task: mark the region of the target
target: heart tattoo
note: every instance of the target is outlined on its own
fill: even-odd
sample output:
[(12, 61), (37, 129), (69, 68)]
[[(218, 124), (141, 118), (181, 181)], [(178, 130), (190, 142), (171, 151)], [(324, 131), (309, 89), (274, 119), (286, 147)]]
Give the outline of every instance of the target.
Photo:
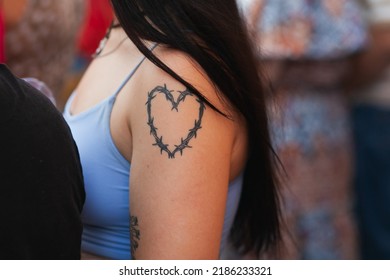
[(152, 115), (152, 102), (155, 97), (159, 94), (163, 94), (168, 102), (170, 102), (172, 106), (171, 110), (175, 110), (178, 112), (178, 108), (181, 102), (184, 102), (187, 96), (194, 96), (194, 94), (187, 89), (183, 91), (178, 91), (180, 94), (175, 102), (175, 100), (172, 94), (173, 90), (169, 90), (166, 85), (155, 87), (152, 91), (148, 93), (148, 99), (146, 103), (147, 109), (148, 120), (148, 124), (150, 128), (150, 133), (154, 138), (156, 142), (152, 145), (160, 147), (161, 155), (164, 151), (168, 154), (168, 158), (175, 158), (176, 153), (179, 152), (183, 156), (183, 150), (187, 148), (192, 148), (189, 144), (192, 138), (196, 138), (198, 130), (202, 128), (201, 125), (204, 112), (206, 107), (203, 101), (196, 96), (196, 100), (199, 104), (199, 112), (198, 119), (196, 119), (193, 127), (189, 131), (186, 137), (181, 139), (181, 144), (175, 145), (175, 149), (171, 150), (167, 147), (170, 145), (163, 143), (163, 136), (159, 136), (157, 132), (158, 128), (154, 124), (154, 118)]

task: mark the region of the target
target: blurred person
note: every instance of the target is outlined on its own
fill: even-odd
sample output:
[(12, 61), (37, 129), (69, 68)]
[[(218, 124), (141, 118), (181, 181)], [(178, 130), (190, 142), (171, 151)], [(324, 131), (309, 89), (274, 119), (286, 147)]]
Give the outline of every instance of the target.
[(131, 259), (218, 259), (229, 237), (240, 250), (259, 253), (278, 245), (279, 233), (279, 213), (275, 161), (270, 144), (266, 111), (260, 77), (257, 72), (254, 55), (234, 0), (207, 1), (111, 0), (118, 22), (113, 23), (103, 44), (67, 103), (64, 113), (79, 148), (84, 172), (87, 198), (83, 214), (84, 227), (82, 248), (85, 258)]
[(352, 83), (352, 96), (354, 103), (352, 118), (354, 127), (356, 163), (355, 182), (357, 215), (360, 235), (361, 259), (390, 259), (390, 211), (388, 207), (390, 200), (390, 78), (390, 0), (367, 0), (367, 14), (370, 24), (370, 43), (364, 52), (358, 56)]
[(80, 250), (82, 227), (80, 215), (85, 197), (82, 172), (77, 149), (69, 129), (61, 114), (49, 100), (40, 92), (26, 82), (14, 76), (4, 64), (0, 64), (0, 145), (2, 149), (0, 160), (0, 187), (1, 191), (0, 202), (0, 259), (80, 259)]
[[(45, 83), (51, 90), (56, 98), (60, 95), (65, 83), (67, 74), (74, 60), (77, 45), (77, 36), (83, 20), (85, 0), (69, 0), (65, 1), (49, 0), (2, 0), (5, 1), (12, 1), (14, 6), (20, 4), (21, 13), (12, 24), (7, 25), (7, 29), (5, 35), (5, 48), (7, 64), (14, 73), (19, 77), (30, 77), (35, 78)], [(60, 102), (57, 106), (61, 107)]]
[[(353, 0), (316, 0), (312, 1), (300, 0), (291, 1), (279, 0), (254, 0), (250, 2), (245, 1), (243, 9), (258, 49), (258, 60), (267, 77), (271, 81), (275, 96), (275, 106), (269, 106), (272, 113), (273, 140), (287, 175), (283, 183), (283, 212), (286, 222), (283, 232), (285, 246), (277, 256), (283, 259), (353, 259), (357, 257), (356, 234), (356, 226), (352, 211), (353, 195), (351, 187), (353, 157), (352, 153), (350, 123), (344, 85), (351, 66), (351, 56), (361, 50), (366, 44), (366, 28), (361, 6)], [(264, 258), (275, 258), (273, 254)]]
[[(11, 27), (18, 23), (24, 12), (27, 0), (16, 0), (18, 1), (10, 0), (2, 0), (0, 3), (0, 63), (5, 63), (4, 37), (6, 28)], [(56, 105), (56, 101), (52, 92), (45, 83), (35, 78), (31, 77), (25, 77), (24, 80), (28, 82), (28, 83), (36, 88), (44, 94), (51, 100), (54, 105)]]

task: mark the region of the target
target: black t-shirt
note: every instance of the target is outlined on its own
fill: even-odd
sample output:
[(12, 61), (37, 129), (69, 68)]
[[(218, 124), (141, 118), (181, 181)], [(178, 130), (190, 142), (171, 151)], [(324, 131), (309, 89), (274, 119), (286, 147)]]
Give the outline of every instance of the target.
[(1, 64), (0, 69), (0, 259), (79, 259), (82, 228), (80, 215), (85, 198), (82, 173), (78, 152), (69, 128), (60, 113), (43, 94), (22, 80), (14, 76), (5, 65)]

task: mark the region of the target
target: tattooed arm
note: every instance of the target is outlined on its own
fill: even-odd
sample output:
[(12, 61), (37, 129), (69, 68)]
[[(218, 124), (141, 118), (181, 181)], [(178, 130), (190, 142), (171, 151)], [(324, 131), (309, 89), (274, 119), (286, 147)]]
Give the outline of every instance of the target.
[[(130, 213), (137, 218), (132, 220), (132, 232), (138, 235), (132, 235), (133, 251), (137, 259), (215, 259), (219, 257), (219, 248), (223, 223), (228, 184), (231, 174), (232, 151), (236, 128), (234, 122), (217, 113), (186, 88), (150, 63), (148, 63), (140, 74), (144, 82), (137, 91), (130, 122), (132, 134), (133, 146), (130, 181)], [(215, 90), (195, 66), (183, 57), (174, 57), (166, 63), (205, 94), (208, 99), (222, 109), (226, 109), (217, 97)]]

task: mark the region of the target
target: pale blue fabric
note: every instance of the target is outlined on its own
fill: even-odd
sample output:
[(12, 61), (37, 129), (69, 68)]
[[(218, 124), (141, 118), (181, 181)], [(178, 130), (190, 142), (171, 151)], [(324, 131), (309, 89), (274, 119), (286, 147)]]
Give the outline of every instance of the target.
[[(83, 169), (86, 193), (86, 200), (82, 215), (84, 226), (82, 241), (82, 250), (91, 253), (112, 259), (131, 259), (129, 231), (129, 186), (130, 164), (121, 154), (113, 142), (110, 131), (110, 118), (113, 106), (117, 95), (135, 72), (143, 60), (138, 65), (128, 76), (116, 92), (88, 110), (76, 115), (71, 115), (69, 110), (73, 99), (73, 94), (65, 105), (64, 116), (70, 127), (79, 150)], [(224, 225), (221, 244), (221, 251), (225, 245), (237, 210), (242, 187), (242, 174), (230, 184), (228, 194)]]

